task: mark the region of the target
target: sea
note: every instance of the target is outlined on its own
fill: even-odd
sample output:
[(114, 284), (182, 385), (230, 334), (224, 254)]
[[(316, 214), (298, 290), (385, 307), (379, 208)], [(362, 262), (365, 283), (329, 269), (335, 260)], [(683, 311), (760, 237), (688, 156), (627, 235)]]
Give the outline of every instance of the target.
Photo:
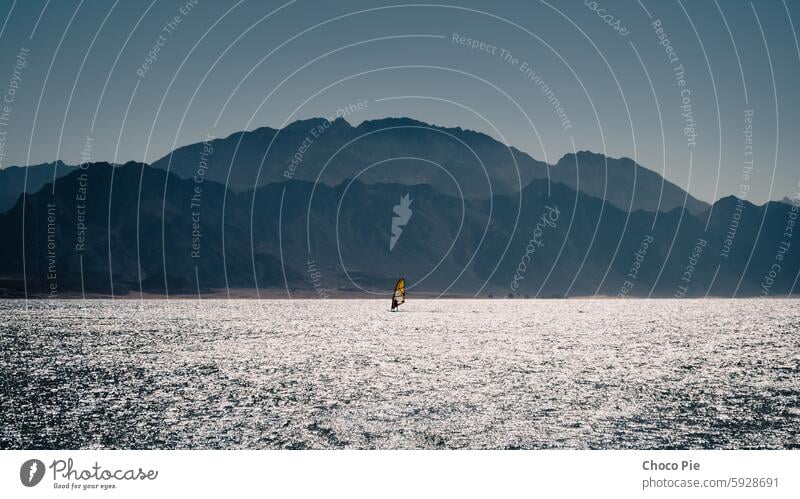
[(19, 449), (752, 449), (800, 449), (800, 300), (702, 300), (570, 299), (566, 300), (474, 299), (410, 299), (392, 314), (387, 300), (331, 299), (309, 300), (8, 300), (0, 303), (0, 449)]

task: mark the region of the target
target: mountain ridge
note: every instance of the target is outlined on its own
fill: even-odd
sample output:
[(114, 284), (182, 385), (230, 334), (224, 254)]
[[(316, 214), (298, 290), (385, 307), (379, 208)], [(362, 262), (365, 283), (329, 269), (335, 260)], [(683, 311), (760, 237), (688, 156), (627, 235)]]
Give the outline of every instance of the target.
[[(365, 121), (354, 127), (342, 117), (330, 122), (324, 118), (311, 118), (295, 121), (280, 129), (265, 126), (179, 147), (152, 163), (155, 168), (168, 169), (183, 178), (192, 178), (197, 172), (203, 151), (210, 146), (214, 153), (208, 155), (206, 173), (209, 178), (240, 191), (288, 178), (316, 180), (335, 185), (357, 173), (360, 168), (370, 168), (361, 178), (366, 182), (430, 183), (442, 191), (454, 195), (460, 191), (470, 198), (488, 198), (494, 193), (517, 192), (534, 179), (548, 178), (597, 197), (607, 194), (611, 202), (622, 209), (665, 211), (684, 204), (694, 214), (707, 210), (708, 204), (696, 199), (657, 173), (627, 158), (613, 158), (589, 151), (564, 154), (553, 166), (538, 160), (514, 146), (507, 146), (481, 132), (459, 127), (443, 127), (406, 117), (392, 117)], [(0, 175), (0, 212), (7, 210), (23, 190), (21, 180), (8, 181), (9, 174), (3, 169)], [(46, 170), (49, 164), (30, 166), (28, 192), (36, 192), (46, 180), (46, 175), (32, 175), (37, 170)], [(271, 151), (266, 161), (262, 161), (269, 146)], [(351, 147), (337, 153), (349, 141)], [(60, 168), (57, 177), (69, 171)], [(314, 136), (314, 129), (323, 132)]]
[[(549, 165), (512, 146), (507, 146), (480, 132), (459, 127), (440, 127), (405, 116), (362, 121), (356, 128), (341, 117), (331, 122), (321, 117), (295, 121), (281, 129), (264, 127), (209, 142), (215, 150), (209, 162), (210, 179), (229, 182), (234, 189), (242, 190), (280, 180), (281, 176), (323, 182), (332, 186), (364, 169), (370, 170), (363, 178), (364, 182), (430, 183), (443, 192), (453, 195), (460, 191), (468, 198), (488, 198), (494, 193), (517, 192), (534, 179), (548, 178), (601, 198), (603, 190), (610, 194), (611, 202), (623, 209), (669, 210), (685, 204), (695, 215), (709, 207), (657, 173), (627, 158), (612, 158), (586, 151), (565, 154), (555, 165)], [(152, 163), (155, 168), (169, 169), (185, 179), (192, 176), (191, 165), (201, 154), (204, 143), (193, 143), (179, 148)], [(381, 161), (394, 161), (399, 167), (378, 173), (379, 168), (373, 169)], [(450, 174), (436, 174), (435, 167)], [(575, 170), (574, 160), (577, 156), (579, 168)], [(606, 191), (606, 176), (611, 189)], [(296, 165), (287, 172), (286, 165)]]
[[(35, 296), (47, 295), (54, 280), (60, 293), (86, 292), (99, 295), (154, 294), (205, 295), (228, 289), (286, 289), (313, 294), (317, 289), (309, 261), (325, 290), (349, 292), (379, 292), (390, 288), (395, 275), (403, 273), (417, 292), (437, 294), (550, 297), (589, 296), (626, 296), (674, 297), (683, 286), (682, 278), (698, 241), (706, 241), (682, 296), (759, 296), (763, 278), (775, 256), (790, 207), (782, 203), (761, 206), (745, 204), (734, 246), (724, 262), (719, 256), (736, 203), (730, 199), (716, 203), (706, 232), (706, 214), (698, 217), (681, 208), (657, 214), (641, 210), (628, 213), (603, 200), (576, 191), (563, 184), (534, 179), (518, 194), (499, 194), (488, 200), (459, 199), (427, 185), (369, 184), (352, 179), (335, 186), (291, 179), (239, 193), (210, 180), (202, 186), (201, 208), (191, 208), (196, 183), (160, 169), (134, 162), (112, 168), (108, 163), (93, 164), (58, 179), (55, 190), (48, 184), (26, 198), (26, 224), (23, 232), (20, 199), (9, 212), (0, 215), (0, 229), (20, 242), (0, 248), (0, 295), (22, 296), (23, 257), (26, 261), (27, 291)], [(393, 205), (409, 194), (413, 213), (394, 249), (389, 246)], [(789, 293), (800, 265), (797, 251), (789, 252), (778, 277), (768, 290), (773, 296)], [(84, 211), (84, 232), (79, 236), (79, 208), (75, 193), (81, 188), (82, 174), (91, 186)], [(644, 242), (653, 238), (631, 287), (625, 284)], [(540, 218), (555, 206), (560, 214), (553, 224), (537, 232)], [(513, 291), (511, 286), (534, 240), (543, 243), (531, 255)], [(194, 229), (201, 231), (198, 257), (193, 257)], [(78, 236), (87, 241), (80, 251), (75, 248)], [(58, 278), (47, 279), (54, 268)], [(24, 233), (26, 253), (21, 252)]]

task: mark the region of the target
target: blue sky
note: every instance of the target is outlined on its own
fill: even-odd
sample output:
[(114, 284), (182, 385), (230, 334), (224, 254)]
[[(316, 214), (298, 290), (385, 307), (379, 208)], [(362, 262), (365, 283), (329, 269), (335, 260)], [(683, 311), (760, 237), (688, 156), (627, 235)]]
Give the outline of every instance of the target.
[[(408, 116), (434, 124), (476, 129), (551, 163), (574, 149), (631, 157), (706, 201), (737, 193), (747, 184), (749, 200), (760, 202), (798, 193), (798, 86), (800, 55), (792, 24), (800, 29), (800, 9), (794, 1), (610, 1), (494, 2), (464, 1), (419, 5), (394, 1), (276, 2), (185, 0), (99, 1), (1, 1), (0, 21), (5, 21), (0, 36), (0, 91), (6, 96), (14, 81), (13, 99), (0, 122), (0, 133), (4, 133), (2, 166), (35, 164), (59, 158), (71, 164), (79, 161), (88, 136), (92, 139), (91, 160), (151, 162), (181, 145), (260, 126), (278, 127), (297, 119), (333, 115), (352, 104), (366, 103), (346, 116), (351, 123), (389, 116)], [(745, 114), (752, 110), (752, 156), (746, 155)], [(697, 134), (693, 145), (684, 131), (688, 122)], [(753, 159), (752, 175), (742, 178), (746, 160)], [(18, 56), (25, 49), (25, 68), (19, 69)], [(155, 61), (147, 56), (157, 46)]]

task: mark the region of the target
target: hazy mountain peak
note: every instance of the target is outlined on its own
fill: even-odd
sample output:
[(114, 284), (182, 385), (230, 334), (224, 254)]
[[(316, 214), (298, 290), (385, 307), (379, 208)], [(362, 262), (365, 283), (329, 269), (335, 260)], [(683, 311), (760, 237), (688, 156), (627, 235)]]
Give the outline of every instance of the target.
[(359, 124), (356, 128), (361, 131), (370, 130), (374, 130), (393, 127), (414, 126), (429, 128), (437, 128), (437, 127), (415, 119), (407, 117), (389, 117), (373, 120), (366, 120)]
[[(682, 189), (627, 158), (608, 158), (602, 154), (586, 150), (564, 155), (548, 173), (548, 165), (517, 149), (511, 149), (487, 134), (459, 127), (449, 128), (433, 125), (408, 117), (388, 117), (364, 121), (354, 128), (343, 117), (330, 122), (324, 118), (316, 117), (294, 121), (281, 130), (262, 128), (215, 141), (213, 154), (208, 157), (207, 179), (227, 183), (238, 191), (287, 179), (320, 181), (332, 187), (364, 170), (360, 180), (368, 184), (395, 183), (410, 185), (428, 183), (434, 188), (451, 195), (459, 195), (448, 173), (454, 175), (466, 198), (485, 199), (490, 195), (516, 192), (533, 180), (548, 178), (595, 197), (606, 199), (622, 210), (668, 211), (685, 205), (692, 214), (708, 210), (708, 205), (686, 194)], [(196, 165), (204, 144), (198, 143), (175, 150), (169, 170), (186, 179), (196, 174)], [(442, 168), (437, 168), (418, 160), (393, 160), (390, 168), (384, 163), (388, 158), (425, 158)], [(164, 159), (152, 163), (155, 168), (165, 168)], [(576, 158), (580, 169), (575, 169)]]
[(340, 126), (343, 124), (350, 125), (342, 118), (338, 118), (331, 122), (328, 119), (320, 117), (313, 117), (311, 118), (303, 119), (292, 122), (285, 126), (281, 131), (299, 131), (304, 133), (315, 127), (324, 126)]
[[(449, 174), (454, 176), (465, 198), (485, 199), (491, 194), (515, 193), (535, 179), (548, 179), (609, 202), (623, 210), (668, 211), (685, 206), (692, 213), (704, 213), (710, 206), (686, 194), (684, 190), (628, 158), (612, 158), (587, 150), (565, 154), (553, 168), (518, 149), (508, 147), (487, 134), (459, 127), (445, 128), (408, 117), (389, 117), (363, 121), (355, 128), (343, 117), (330, 122), (320, 116), (292, 122), (282, 129), (262, 127), (211, 140), (212, 150), (202, 141), (178, 148), (152, 164), (154, 168), (167, 169), (182, 178), (194, 178), (202, 161), (205, 179), (228, 185), (237, 191), (290, 179), (318, 181), (334, 186), (362, 171), (361, 181), (367, 184), (386, 183), (414, 185), (427, 183), (446, 194), (459, 195)], [(29, 178), (28, 192), (32, 192), (53, 179), (69, 172), (69, 168), (53, 168), (53, 163), (37, 167), (41, 174)], [(0, 207), (10, 208), (22, 192), (22, 181), (9, 182), (10, 173), (4, 176), (7, 184)]]

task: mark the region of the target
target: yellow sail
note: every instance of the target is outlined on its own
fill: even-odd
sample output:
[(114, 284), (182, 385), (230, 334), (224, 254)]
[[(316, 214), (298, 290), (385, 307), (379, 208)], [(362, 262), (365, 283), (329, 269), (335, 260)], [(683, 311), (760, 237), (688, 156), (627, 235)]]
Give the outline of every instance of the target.
[(392, 297), (392, 311), (398, 308), (400, 304), (404, 303), (405, 299), (405, 278), (401, 278), (397, 281)]

